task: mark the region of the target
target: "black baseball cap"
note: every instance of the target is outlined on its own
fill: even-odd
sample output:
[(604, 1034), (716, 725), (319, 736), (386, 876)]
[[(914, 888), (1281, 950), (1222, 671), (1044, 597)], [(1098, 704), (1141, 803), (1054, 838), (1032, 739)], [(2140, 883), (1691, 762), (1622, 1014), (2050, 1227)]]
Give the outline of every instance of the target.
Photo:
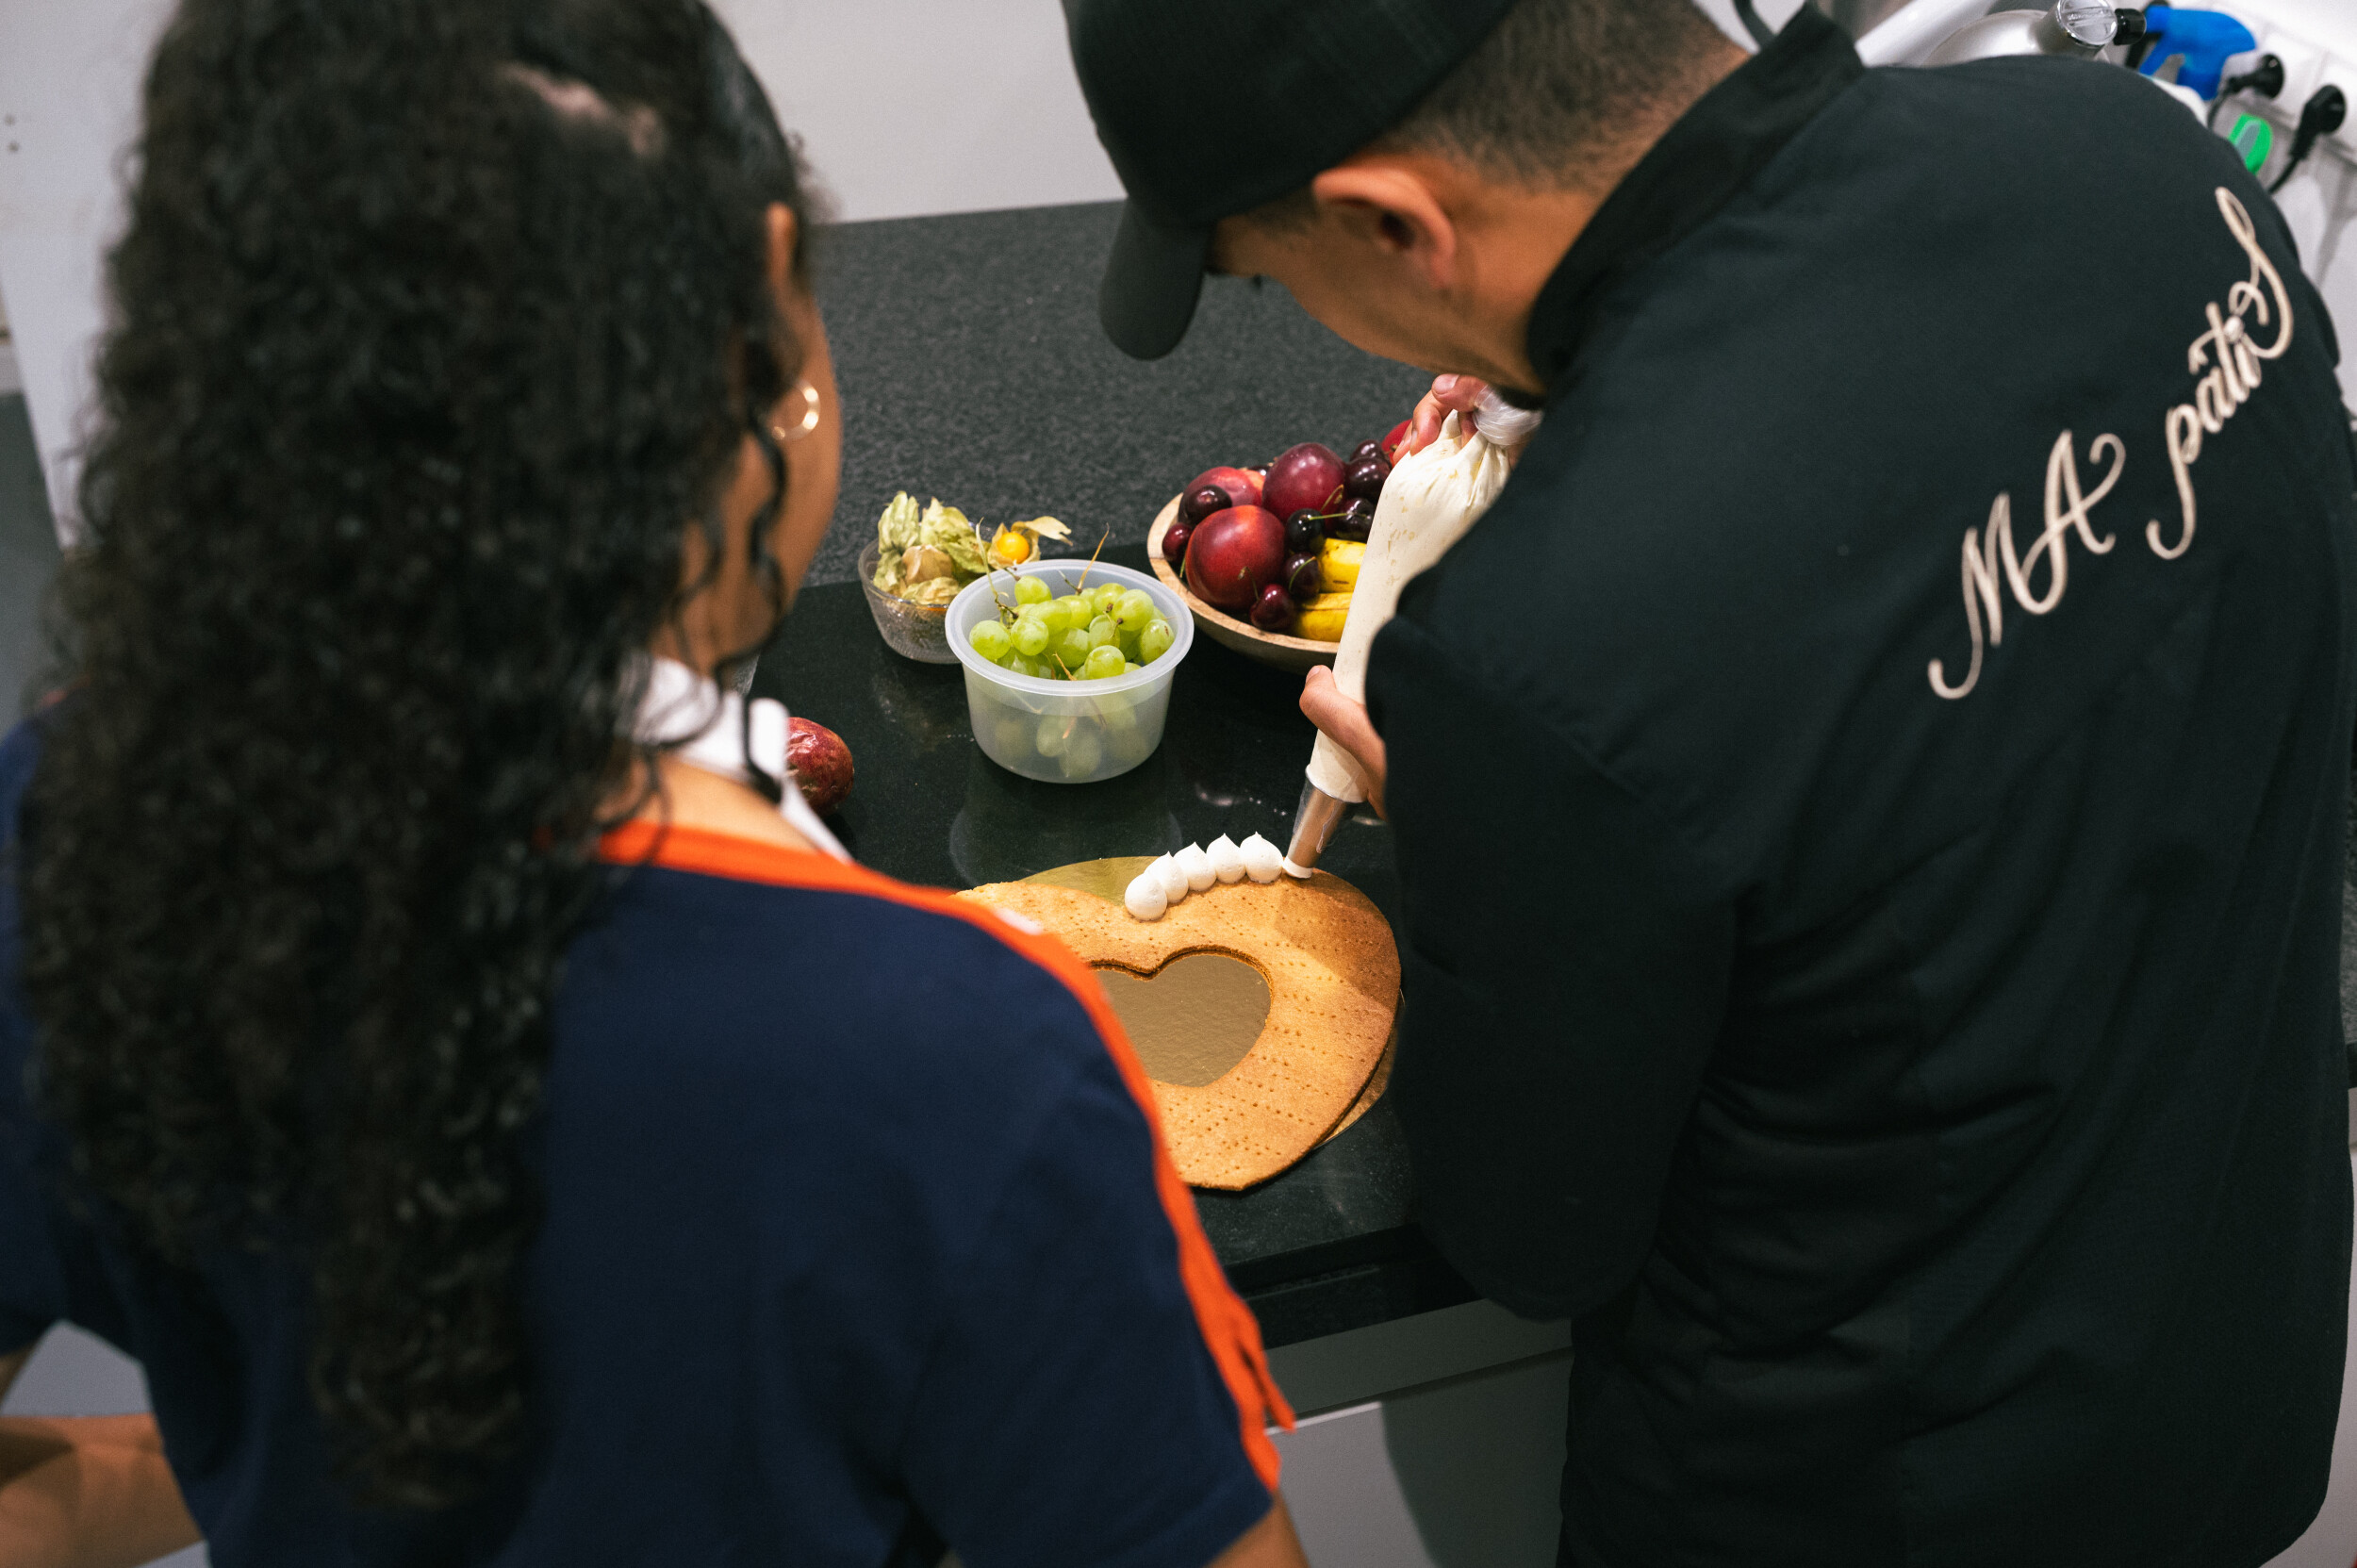
[(1074, 64), (1098, 134), (1128, 195), (1100, 289), (1099, 319), (1112, 341), (1134, 358), (1156, 359), (1177, 347), (1195, 313), (1214, 223), (1290, 192), (1394, 125), (1488, 35), (1513, 0), (1063, 0)]

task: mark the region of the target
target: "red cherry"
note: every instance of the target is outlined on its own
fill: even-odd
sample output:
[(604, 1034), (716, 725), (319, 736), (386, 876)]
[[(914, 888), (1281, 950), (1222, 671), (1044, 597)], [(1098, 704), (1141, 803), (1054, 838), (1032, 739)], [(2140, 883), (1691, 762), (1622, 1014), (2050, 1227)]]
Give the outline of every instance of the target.
[(1262, 588), (1252, 603), (1250, 618), (1253, 624), (1263, 631), (1280, 632), (1293, 624), (1295, 614), (1294, 602), (1281, 584), (1272, 583)]
[(1238, 503), (1231, 500), (1226, 491), (1216, 486), (1206, 485), (1188, 492), (1180, 507), (1179, 517), (1187, 522), (1192, 523)]
[(1281, 581), (1290, 597), (1298, 602), (1305, 602), (1326, 590), (1321, 561), (1319, 554), (1304, 553), (1293, 555), (1287, 560)]
[(1354, 499), (1325, 524), (1327, 537), (1362, 541), (1369, 537), (1375, 508), (1374, 503), (1360, 499)]
[(1229, 505), (1239, 506), (1261, 503), (1263, 484), (1260, 471), (1228, 467), (1216, 467), (1200, 473), (1185, 487), (1182, 495), (1191, 497), (1207, 487), (1217, 488), (1226, 495)]

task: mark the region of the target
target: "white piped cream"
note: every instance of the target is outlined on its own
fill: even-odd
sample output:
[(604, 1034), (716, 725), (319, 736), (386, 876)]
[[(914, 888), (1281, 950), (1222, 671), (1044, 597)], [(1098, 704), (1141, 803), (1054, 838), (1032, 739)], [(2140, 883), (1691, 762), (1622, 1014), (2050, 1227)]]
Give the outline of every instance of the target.
[(1159, 882), (1168, 904), (1175, 904), (1188, 896), (1190, 885), (1186, 874), (1178, 865), (1173, 855), (1164, 852), (1147, 869)]
[(1222, 883), (1234, 883), (1243, 880), (1246, 873), (1246, 866), (1240, 849), (1228, 836), (1223, 834), (1209, 846), (1206, 854), (1217, 881)]
[(1199, 844), (1191, 843), (1175, 857), (1177, 866), (1184, 875), (1187, 885), (1194, 892), (1203, 892), (1214, 884), (1216, 876), (1211, 861)]
[(1133, 917), (1142, 921), (1152, 921), (1161, 918), (1167, 910), (1168, 902), (1162, 882), (1150, 867), (1133, 879), (1126, 890), (1124, 901), (1126, 910)]
[(1239, 852), (1245, 872), (1255, 883), (1272, 883), (1281, 874), (1284, 857), (1276, 846), (1256, 832), (1239, 846)]
[(1280, 867), (1284, 874), (1297, 880), (1310, 880), (1314, 874), (1312, 868), (1300, 867), (1288, 856), (1280, 857)]

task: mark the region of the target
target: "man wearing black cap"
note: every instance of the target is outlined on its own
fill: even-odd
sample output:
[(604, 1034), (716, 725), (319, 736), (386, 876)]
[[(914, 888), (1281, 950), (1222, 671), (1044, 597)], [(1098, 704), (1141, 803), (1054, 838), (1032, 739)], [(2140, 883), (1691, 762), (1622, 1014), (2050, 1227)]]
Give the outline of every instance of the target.
[(1065, 0), (1080, 80), (1130, 199), (1100, 297), (1107, 332), (1144, 357), (1178, 341), (1205, 270), (1270, 275), (1352, 342), (1543, 405), (1545, 421), (1492, 512), (1407, 592), (1374, 650), (1364, 712), (1313, 683), (1304, 703), (1386, 784), (1402, 880), (1405, 999), (1395, 1085), (1428, 1231), (1485, 1294), (1576, 1327), (1561, 1560), (1585, 1564), (2258, 1564), (2298, 1537), (2323, 1497), (2343, 1363), (2351, 1194), (2335, 973), (2349, 741), (2357, 701), (2357, 458), (2331, 371), (2338, 350), (2274, 208), (2228, 147), (2151, 85), (2112, 66), (2043, 58), (1869, 73), (1838, 29), (1806, 8), (1748, 61), (1679, 0)]

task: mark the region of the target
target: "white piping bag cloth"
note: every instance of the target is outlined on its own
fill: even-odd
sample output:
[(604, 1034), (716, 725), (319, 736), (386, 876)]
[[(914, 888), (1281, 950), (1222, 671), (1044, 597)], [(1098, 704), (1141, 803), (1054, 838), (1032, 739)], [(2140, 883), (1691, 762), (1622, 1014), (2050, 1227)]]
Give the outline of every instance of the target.
[(778, 808), (783, 818), (815, 848), (841, 862), (852, 859), (802, 796), (788, 765), (789, 716), (782, 703), (770, 699), (752, 700), (749, 718), (743, 712), (744, 698), (733, 690), (722, 692), (714, 681), (669, 658), (652, 659), (646, 693), (634, 732), (636, 740), (652, 745), (678, 743), (677, 755), (692, 766), (750, 785), (752, 781), (748, 755), (766, 773), (785, 784)]
[[(1493, 402), (1494, 393), (1485, 399), (1477, 419), (1486, 430), (1461, 434), (1459, 415), (1449, 413), (1436, 440), (1421, 451), (1400, 459), (1382, 488), (1333, 666), (1333, 680), (1343, 696), (1363, 703), (1367, 659), (1375, 635), (1393, 616), (1401, 588), (1414, 577), (1436, 563), (1490, 506), (1509, 475), (1508, 453), (1534, 430), (1539, 417)], [(1310, 783), (1335, 800), (1355, 802), (1368, 800), (1367, 780), (1350, 753), (1320, 733), (1307, 770)]]

